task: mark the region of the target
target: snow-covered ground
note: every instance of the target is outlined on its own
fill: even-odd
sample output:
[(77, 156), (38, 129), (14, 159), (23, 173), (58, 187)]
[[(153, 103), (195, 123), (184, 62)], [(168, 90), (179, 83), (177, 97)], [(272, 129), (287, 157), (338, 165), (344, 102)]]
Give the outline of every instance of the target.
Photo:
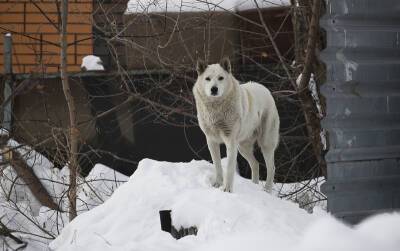
[[(255, 185), (251, 181), (235, 175), (234, 193), (225, 193), (210, 185), (214, 174), (214, 169), (211, 164), (205, 161), (193, 161), (189, 163), (170, 163), (146, 159), (141, 161), (135, 174), (129, 178), (103, 165), (97, 164), (86, 178), (79, 178), (78, 203), (79, 216), (69, 224), (67, 214), (54, 211), (39, 204), (10, 166), (6, 166), (1, 170), (0, 181), (0, 219), (7, 227), (17, 231), (13, 234), (27, 243), (26, 251), (48, 250), (49, 246), (55, 250), (139, 250), (152, 251), (193, 250), (197, 251), (232, 250), (305, 250), (374, 250), (397, 251), (400, 244), (400, 214), (385, 214), (370, 219), (355, 227), (350, 227), (334, 219), (321, 208), (327, 207), (319, 189), (322, 179), (289, 184), (276, 184), (272, 196), (262, 190), (262, 185)], [(11, 139), (7, 146), (14, 147), (24, 157), (50, 194), (65, 210), (68, 206), (66, 192), (68, 181), (68, 167), (59, 170), (54, 168), (50, 161), (28, 147), (21, 146)], [(172, 210), (172, 220), (175, 228), (195, 226), (199, 229), (197, 236), (187, 236), (177, 241), (169, 234), (160, 230), (159, 210)], [(11, 239), (2, 237), (0, 241), (0, 247), (4, 250), (12, 250), (18, 247)], [(300, 209), (299, 204), (307, 210)]]
[[(146, 159), (141, 161), (137, 170), (125, 184), (121, 185), (107, 201), (88, 212), (79, 215), (75, 220), (65, 227), (56, 240), (51, 243), (51, 248), (58, 250), (135, 250), (155, 251), (204, 250), (210, 251), (233, 250), (308, 250), (374, 250), (397, 251), (400, 245), (400, 214), (385, 214), (370, 219), (353, 228), (345, 225), (321, 210), (314, 210), (314, 214), (309, 214), (294, 203), (263, 192), (261, 185), (255, 185), (248, 180), (235, 175), (234, 193), (226, 193), (210, 186), (214, 171), (212, 165), (205, 161), (193, 161), (189, 163), (169, 163)], [(176, 241), (170, 234), (160, 230), (159, 210), (172, 209), (172, 220), (175, 228), (194, 226), (198, 228), (198, 236), (187, 236)]]
[[(190, 12), (213, 11), (235, 11), (240, 10), (255, 9), (257, 6), (253, 0), (130, 0), (128, 3), (126, 12), (127, 14), (136, 13), (164, 12)], [(290, 5), (290, 0), (257, 0), (258, 7), (261, 8), (282, 6), (286, 5)]]
[[(61, 213), (40, 205), (21, 178), (19, 178), (11, 166), (7, 165), (1, 167), (0, 172), (0, 219), (2, 224), (15, 231), (13, 234), (24, 241), (28, 244), (24, 251), (40, 251), (48, 249), (48, 243), (59, 234), (62, 229), (68, 222), (68, 217), (67, 213)], [(61, 169), (53, 168), (53, 164), (46, 158), (29, 147), (22, 146), (17, 142), (11, 139), (7, 143), (8, 147), (13, 148), (24, 158), (26, 162), (32, 169), (54, 201), (64, 210), (68, 208), (68, 200), (66, 194), (68, 186), (68, 166)], [(77, 205), (79, 214), (85, 212), (102, 203), (110, 197), (115, 189), (121, 184), (127, 181), (129, 178), (101, 164), (97, 163), (85, 179), (79, 178), (78, 200)], [(4, 239), (0, 234), (0, 250), (14, 250), (19, 246), (12, 240), (8, 238)]]

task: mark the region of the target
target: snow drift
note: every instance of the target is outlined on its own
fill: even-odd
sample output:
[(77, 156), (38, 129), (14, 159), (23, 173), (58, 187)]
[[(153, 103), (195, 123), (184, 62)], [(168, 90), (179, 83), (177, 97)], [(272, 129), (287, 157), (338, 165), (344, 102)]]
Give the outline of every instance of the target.
[[(384, 250), (396, 250), (400, 244), (400, 214), (383, 215), (369, 220), (354, 228), (348, 227), (320, 210), (311, 214), (299, 208), (297, 204), (277, 198), (264, 192), (261, 185), (256, 185), (236, 174), (233, 193), (225, 193), (218, 189), (211, 187), (210, 183), (215, 170), (210, 163), (203, 161), (193, 161), (189, 163), (169, 163), (145, 159), (140, 162), (137, 170), (125, 184), (121, 185), (105, 203), (79, 216), (64, 228), (60, 236), (49, 245), (54, 250), (144, 250), (148, 251), (189, 250), (270, 250), (377, 250), (378, 246)], [(168, 233), (160, 230), (159, 210), (171, 209), (173, 225), (178, 229), (182, 227), (197, 226), (198, 230), (197, 236), (189, 236), (176, 240)]]
[[(24, 250), (28, 251), (47, 250), (49, 241), (58, 235), (61, 230), (68, 222), (68, 216), (66, 212), (61, 213), (41, 205), (33, 195), (23, 180), (19, 177), (11, 166), (4, 163), (0, 170), (0, 218), (1, 222), (14, 231), (14, 235), (26, 242), (27, 246)], [(60, 170), (53, 167), (53, 164), (45, 157), (27, 146), (20, 145), (17, 141), (11, 139), (7, 142), (7, 146), (14, 149), (22, 156), (54, 201), (63, 209), (68, 209), (68, 199), (65, 195), (68, 188), (69, 178), (69, 171), (67, 166)], [(128, 180), (129, 178), (101, 164), (96, 164), (86, 178), (79, 177), (78, 182), (78, 199), (77, 206), (79, 214), (93, 208), (107, 200), (118, 186)], [(12, 240), (0, 236), (0, 247), (7, 248), (4, 250), (17, 250), (19, 246)]]

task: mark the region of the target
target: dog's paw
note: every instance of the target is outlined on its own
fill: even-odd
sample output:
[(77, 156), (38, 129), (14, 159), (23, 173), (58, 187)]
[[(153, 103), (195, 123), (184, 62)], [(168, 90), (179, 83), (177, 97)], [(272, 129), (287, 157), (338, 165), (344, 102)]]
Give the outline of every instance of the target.
[(226, 185), (228, 184), (224, 185), (222, 189), (224, 192), (228, 192), (231, 193), (232, 191), (232, 186), (230, 185)]
[(231, 188), (226, 188), (226, 187), (222, 190), (225, 192), (231, 193)]
[(215, 180), (213, 184), (214, 187), (218, 188), (222, 186), (223, 184), (223, 180), (222, 176), (219, 176), (217, 175)]
[(272, 194), (272, 189), (273, 185), (271, 184), (265, 184), (264, 188), (264, 192), (265, 191), (268, 193)]
[(259, 179), (257, 178), (252, 177), (252, 182), (255, 184), (259, 184)]
[(212, 186), (216, 188), (218, 188), (222, 186), (223, 184), (223, 180), (222, 176), (216, 175), (215, 179), (212, 179)]
[(222, 186), (222, 181), (216, 181), (215, 182), (214, 181), (212, 185), (214, 186), (212, 187), (218, 188)]

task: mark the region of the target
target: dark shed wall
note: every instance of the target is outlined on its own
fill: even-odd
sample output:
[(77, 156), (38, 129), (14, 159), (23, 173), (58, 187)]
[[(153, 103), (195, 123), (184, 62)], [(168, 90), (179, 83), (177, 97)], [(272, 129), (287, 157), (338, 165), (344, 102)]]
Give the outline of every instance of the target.
[[(249, 64), (259, 63), (263, 64), (276, 63), (278, 60), (271, 43), (262, 26), (257, 10), (247, 10), (234, 13), (223, 11), (198, 12), (133, 14), (124, 15), (124, 24), (126, 28), (123, 35), (126, 46), (126, 62), (128, 69), (141, 69), (180, 68), (191, 69), (199, 57), (210, 62), (218, 62), (223, 56), (229, 56), (234, 63)], [(290, 7), (277, 7), (275, 8), (266, 8), (261, 10), (264, 20), (269, 26), (281, 53), (290, 62), (293, 58), (293, 36), (290, 12)]]
[(323, 52), (322, 56), (327, 68), (327, 81), (321, 89), (326, 99), (327, 115), (323, 122), (323, 126), (329, 133), (330, 148), (326, 156), (328, 164), (328, 181), (325, 185), (325, 191), (328, 196), (328, 209), (338, 217), (352, 223), (357, 222), (367, 216), (378, 212), (392, 210), (400, 208), (400, 49), (399, 37), (400, 29), (400, 2), (396, 0), (377, 1), (373, 0), (337, 0), (327, 2), (327, 13), (323, 19), (322, 23), (327, 32), (327, 49)]
[(93, 25), (92, 29), (93, 33), (93, 54), (101, 58), (106, 70), (117, 70), (119, 66), (125, 67), (125, 61), (126, 63), (124, 44), (118, 41), (118, 39), (112, 39), (114, 35), (124, 29), (123, 16), (127, 6), (128, 0), (95, 0), (93, 3)]
[[(255, 25), (249, 21), (259, 24), (263, 24), (256, 9), (237, 12), (243, 19), (239, 18), (240, 26), (240, 47), (241, 63), (245, 65), (257, 63), (263, 64), (274, 63), (279, 63), (279, 59), (274, 50), (272, 44), (265, 31), (264, 27)], [(294, 58), (294, 44), (293, 29), (291, 13), (292, 12), (291, 8), (285, 7), (274, 7), (274, 8), (261, 9), (263, 20), (268, 26), (274, 37), (274, 41), (278, 47), (283, 57), (290, 63)]]
[[(92, 76), (88, 75), (70, 77), (71, 90), (75, 100), (77, 109), (77, 120), (79, 132), (79, 160), (81, 169), (84, 174), (88, 173), (95, 163), (102, 163), (109, 166), (122, 173), (129, 175), (134, 171), (135, 165), (134, 161), (139, 160), (138, 151), (134, 148), (133, 123), (130, 109), (134, 108), (131, 103), (127, 103), (115, 112), (110, 112), (105, 115), (101, 115), (123, 102), (126, 98), (115, 94), (120, 92), (118, 88), (120, 81), (111, 75)], [(43, 154), (58, 167), (63, 167), (67, 160), (67, 148), (66, 133), (69, 125), (68, 110), (63, 92), (60, 78), (38, 78), (32, 77), (21, 81), (16, 80), (13, 110), (13, 126), (12, 137), (20, 143), (31, 146), (37, 151)], [(0, 76), (0, 84), (4, 82)], [(4, 85), (0, 85), (1, 92)]]
[(162, 13), (136, 14), (124, 15), (124, 21), (126, 26), (126, 30), (124, 35), (129, 42), (126, 47), (127, 65), (127, 69), (137, 69), (182, 68), (191, 69), (198, 58), (206, 59), (210, 62), (217, 62), (224, 56), (229, 56), (234, 58), (239, 46), (239, 34), (235, 28), (235, 24), (236, 20), (233, 15), (223, 12), (184, 12), (182, 13)]

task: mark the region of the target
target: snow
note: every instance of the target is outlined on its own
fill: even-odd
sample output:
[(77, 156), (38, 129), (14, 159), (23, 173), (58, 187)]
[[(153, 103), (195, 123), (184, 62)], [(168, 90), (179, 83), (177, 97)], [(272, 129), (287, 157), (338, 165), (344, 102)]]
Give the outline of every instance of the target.
[[(127, 7), (126, 14), (139, 13), (162, 12), (190, 12), (213, 11), (231, 11), (253, 9), (257, 7), (253, 0), (129, 0)], [(279, 6), (290, 5), (290, 0), (258, 0), (257, 3), (260, 8), (273, 7)]]
[[(272, 195), (264, 192), (262, 184), (256, 185), (236, 174), (233, 193), (227, 193), (211, 186), (211, 181), (214, 177), (214, 167), (207, 161), (194, 161), (187, 163), (171, 163), (145, 159), (140, 162), (137, 171), (129, 178), (101, 164), (97, 164), (86, 178), (80, 177), (78, 181), (78, 217), (69, 224), (67, 212), (61, 213), (39, 205), (22, 181), (15, 174), (10, 166), (4, 166), (0, 178), (0, 220), (11, 229), (16, 230), (14, 234), (28, 243), (25, 251), (52, 250), (128, 250), (170, 251), (189, 250), (199, 251), (242, 250), (255, 251), (267, 249), (289, 251), (337, 250), (366, 251), (374, 250), (397, 251), (400, 244), (400, 213), (395, 213), (378, 215), (369, 219), (354, 227), (348, 226), (335, 219), (323, 210), (326, 205), (319, 188), (323, 180), (321, 178), (297, 183), (275, 184)], [(49, 192), (63, 206), (67, 209), (68, 203), (65, 194), (68, 182), (68, 166), (61, 170), (55, 169), (50, 161), (35, 151), (11, 139), (7, 143), (7, 147), (12, 147), (22, 155)], [(170, 234), (160, 230), (159, 210), (172, 210), (172, 221), (175, 228), (196, 226), (199, 230), (196, 236), (187, 236), (176, 241)], [(8, 238), (2, 238), (0, 242), (0, 246), (18, 248), (16, 244)], [(224, 158), (223, 165), (227, 164)]]
[[(329, 250), (374, 250), (397, 251), (400, 244), (400, 214), (396, 213), (380, 215), (370, 219), (353, 228), (342, 223), (323, 211), (316, 209), (311, 215), (292, 202), (278, 198), (263, 191), (262, 185), (256, 185), (236, 174), (233, 193), (226, 193), (210, 185), (215, 171), (211, 164), (205, 161), (193, 161), (189, 163), (171, 163), (145, 159), (140, 162), (137, 170), (125, 184), (121, 185), (107, 201), (88, 212), (82, 214), (64, 228), (61, 234), (49, 246), (56, 250), (128, 250), (165, 251), (194, 250), (198, 251), (231, 250), (286, 250), (290, 251)], [(175, 228), (195, 226), (199, 229), (196, 236), (187, 236), (176, 241), (170, 234), (160, 230), (159, 210), (172, 210), (172, 221)]]
[(318, 112), (319, 117), (322, 118), (323, 116), (322, 108), (318, 93), (317, 86), (314, 75), (312, 72), (311, 74), (308, 87), (315, 102)]
[(399, 250), (400, 242), (400, 213), (393, 213), (391, 214), (383, 214), (368, 219), (353, 228), (342, 223), (331, 217), (325, 217), (320, 219), (305, 231), (304, 235), (296, 250), (303, 251), (315, 251), (319, 250), (330, 251), (335, 251), (339, 250), (348, 251), (374, 251), (379, 250), (392, 251)]
[(299, 204), (299, 207), (309, 212), (313, 212), (315, 208), (322, 209), (326, 211), (327, 207), (326, 201), (326, 197), (321, 191), (320, 187), (325, 181), (325, 177), (316, 177), (318, 178), (292, 183), (279, 183), (275, 184), (273, 189), (275, 194), (279, 197)]
[[(311, 73), (310, 79), (308, 84), (308, 88), (311, 93), (313, 99), (316, 107), (318, 111), (318, 114), (319, 118), (323, 118), (323, 112), (320, 98), (319, 97), (318, 89), (317, 88), (317, 84), (315, 80), (315, 77), (313, 73)], [(327, 142), (325, 129), (320, 132), (320, 137), (323, 148), (325, 151), (327, 148)], [(303, 74), (302, 76), (302, 73), (297, 77), (296, 82), (297, 86), (300, 86), (300, 84)], [(345, 112), (346, 116), (349, 116), (352, 112), (346, 108), (347, 109)]]
[[(0, 175), (0, 216), (1, 222), (11, 229), (17, 231), (13, 234), (29, 243), (24, 251), (30, 251), (47, 250), (50, 239), (56, 237), (64, 226), (69, 222), (67, 213), (61, 213), (40, 205), (22, 179), (18, 178), (12, 167), (8, 165), (4, 165), (1, 170)], [(53, 167), (53, 164), (46, 158), (29, 147), (21, 145), (11, 138), (7, 143), (7, 147), (11, 148), (20, 153), (39, 179), (48, 192), (53, 198), (64, 210), (68, 208), (68, 201), (66, 195), (69, 174), (67, 166), (60, 170)], [(118, 186), (127, 181), (128, 177), (117, 172), (101, 164), (96, 164), (87, 177), (84, 178), (80, 177), (78, 181), (78, 201), (77, 206), (79, 214), (89, 210), (107, 200)], [(0, 247), (4, 247), (10, 245), (16, 250), (15, 242), (8, 239), (0, 239)]]
[[(310, 78), (308, 85), (308, 88), (310, 91), (316, 105), (318, 111), (318, 115), (321, 119), (323, 116), (322, 108), (318, 93), (317, 86), (314, 75), (312, 72)], [(303, 75), (302, 76), (302, 73), (297, 77), (296, 82), (297, 86), (299, 86)]]
[(326, 130), (324, 129), (322, 129), (320, 133), (320, 137), (323, 148), (323, 150), (327, 150), (327, 145)]
[(82, 60), (81, 68), (86, 70), (87, 71), (103, 71), (104, 69), (103, 64), (102, 66), (102, 61), (99, 57), (92, 55), (86, 55)]
[(79, 200), (77, 206), (79, 210), (89, 210), (98, 205), (102, 204), (105, 200), (111, 196), (115, 189), (128, 180), (128, 177), (124, 175), (119, 173), (112, 169), (104, 165), (100, 164), (96, 164), (87, 177), (85, 177), (85, 181), (80, 188)]
[(8, 130), (4, 128), (0, 128), (0, 136), (8, 136), (9, 135), (9, 131)]

